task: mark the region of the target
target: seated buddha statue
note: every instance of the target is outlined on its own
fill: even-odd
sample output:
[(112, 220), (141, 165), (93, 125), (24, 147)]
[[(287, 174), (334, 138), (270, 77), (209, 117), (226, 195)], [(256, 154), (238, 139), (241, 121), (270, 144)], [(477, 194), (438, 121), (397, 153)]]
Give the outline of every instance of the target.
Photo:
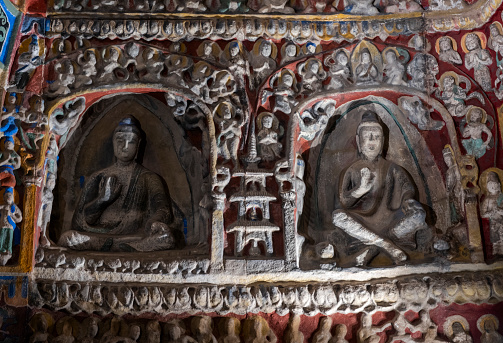
[(176, 228), (169, 192), (165, 186), (161, 177), (139, 164), (136, 160), (141, 141), (144, 135), (137, 120), (131, 116), (121, 120), (113, 133), (113, 149), (115, 157), (115, 163), (109, 167), (96, 172), (88, 178), (83, 188), (78, 205), (74, 214), (71, 229), (62, 233), (58, 245), (78, 250), (113, 251), (154, 251), (172, 249), (176, 244), (175, 234)]

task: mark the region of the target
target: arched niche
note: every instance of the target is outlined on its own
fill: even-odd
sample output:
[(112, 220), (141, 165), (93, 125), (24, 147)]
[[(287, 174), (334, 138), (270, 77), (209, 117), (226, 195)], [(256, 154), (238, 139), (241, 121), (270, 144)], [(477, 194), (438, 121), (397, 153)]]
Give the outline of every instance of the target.
[(363, 98), (347, 102), (337, 108), (336, 112), (329, 122), (317, 146), (307, 151), (307, 168), (305, 181), (307, 188), (304, 211), (310, 215), (301, 219), (301, 232), (305, 233), (318, 242), (334, 238), (340, 249), (344, 250), (348, 243), (345, 239), (343, 234), (336, 231), (332, 221), (332, 213), (336, 208), (340, 208), (338, 200), (340, 178), (345, 169), (358, 159), (358, 153), (355, 135), (363, 113), (367, 109), (375, 111), (384, 125), (386, 139), (382, 155), (388, 160), (400, 166), (406, 170), (414, 182), (418, 199), (428, 211), (428, 223), (445, 230), (450, 222), (448, 203), (443, 177), (433, 155), (424, 139), (396, 104), (385, 98), (371, 95)]
[[(209, 146), (203, 143), (208, 141), (207, 132), (198, 129), (188, 134), (174, 114), (172, 109), (153, 96), (144, 94), (120, 94), (104, 97), (87, 109), (77, 127), (72, 129), (72, 133), (59, 155), (58, 181), (56, 186), (54, 207), (50, 227), (50, 237), (56, 242), (61, 233), (71, 228), (73, 216), (86, 178), (95, 172), (111, 165), (114, 161), (112, 138), (114, 129), (122, 118), (129, 114), (135, 116), (139, 121), (146, 137), (145, 141), (140, 148), (143, 152), (138, 160), (145, 167), (160, 175), (169, 191), (175, 213), (181, 224), (181, 230), (189, 247), (201, 243), (206, 243), (208, 238), (208, 216), (200, 210), (199, 204), (204, 196), (204, 184), (209, 183)], [(201, 249), (201, 253), (207, 253), (207, 250)]]

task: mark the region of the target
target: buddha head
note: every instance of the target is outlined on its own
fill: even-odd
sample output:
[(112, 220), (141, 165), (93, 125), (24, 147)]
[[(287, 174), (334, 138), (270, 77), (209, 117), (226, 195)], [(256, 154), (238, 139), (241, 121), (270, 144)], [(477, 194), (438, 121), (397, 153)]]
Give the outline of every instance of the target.
[(377, 118), (376, 112), (366, 111), (363, 115), (360, 123), (357, 129), (357, 135), (356, 135), (358, 150), (363, 158), (370, 161), (374, 161), (377, 157), (381, 155), (384, 143), (384, 134), (383, 129)]
[(360, 58), (361, 63), (362, 63), (366, 64), (371, 62), (371, 55), (368, 49), (366, 48), (364, 48), (361, 53), (361, 60)]
[(142, 134), (139, 123), (132, 115), (121, 120), (115, 130), (114, 129), (113, 140), (114, 154), (118, 161), (125, 163), (129, 163), (134, 160), (138, 152), (140, 145)]

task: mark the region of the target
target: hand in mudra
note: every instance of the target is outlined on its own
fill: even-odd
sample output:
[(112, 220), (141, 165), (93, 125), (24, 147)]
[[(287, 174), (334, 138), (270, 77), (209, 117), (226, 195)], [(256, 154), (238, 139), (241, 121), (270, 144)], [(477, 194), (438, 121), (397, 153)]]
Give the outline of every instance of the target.
[(370, 191), (373, 186), (375, 179), (373, 174), (368, 168), (364, 168), (360, 171), (361, 177), (361, 181), (359, 189), (360, 193), (365, 194), (369, 191)]
[(116, 177), (112, 176), (110, 177), (104, 178), (100, 181), (99, 188), (99, 199), (103, 202), (111, 202), (115, 200), (119, 197), (121, 191), (122, 185), (118, 181)]

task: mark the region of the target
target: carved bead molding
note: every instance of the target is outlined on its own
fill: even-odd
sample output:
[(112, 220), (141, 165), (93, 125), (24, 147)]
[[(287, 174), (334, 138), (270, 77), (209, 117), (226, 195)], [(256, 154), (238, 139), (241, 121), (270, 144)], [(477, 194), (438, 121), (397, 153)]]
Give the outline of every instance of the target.
[[(119, 315), (154, 312), (158, 314), (213, 312), (219, 314), (276, 313), (283, 315), (293, 313), (309, 315), (341, 313), (375, 312), (407, 309), (415, 311), (429, 310), (441, 305), (472, 303), (477, 304), (493, 304), (503, 301), (503, 272), (494, 273), (481, 272), (474, 274), (430, 274), (422, 276), (404, 277), (384, 281), (321, 283), (299, 282), (294, 285), (287, 283), (270, 283), (261, 285), (232, 283), (217, 285), (151, 283), (147, 285), (137, 284), (116, 284), (104, 282), (80, 282), (45, 280), (39, 278), (31, 284), (30, 306), (46, 307), (52, 310), (63, 310), (73, 313), (85, 312), (106, 315), (111, 313)], [(113, 279), (109, 273), (109, 282)]]

